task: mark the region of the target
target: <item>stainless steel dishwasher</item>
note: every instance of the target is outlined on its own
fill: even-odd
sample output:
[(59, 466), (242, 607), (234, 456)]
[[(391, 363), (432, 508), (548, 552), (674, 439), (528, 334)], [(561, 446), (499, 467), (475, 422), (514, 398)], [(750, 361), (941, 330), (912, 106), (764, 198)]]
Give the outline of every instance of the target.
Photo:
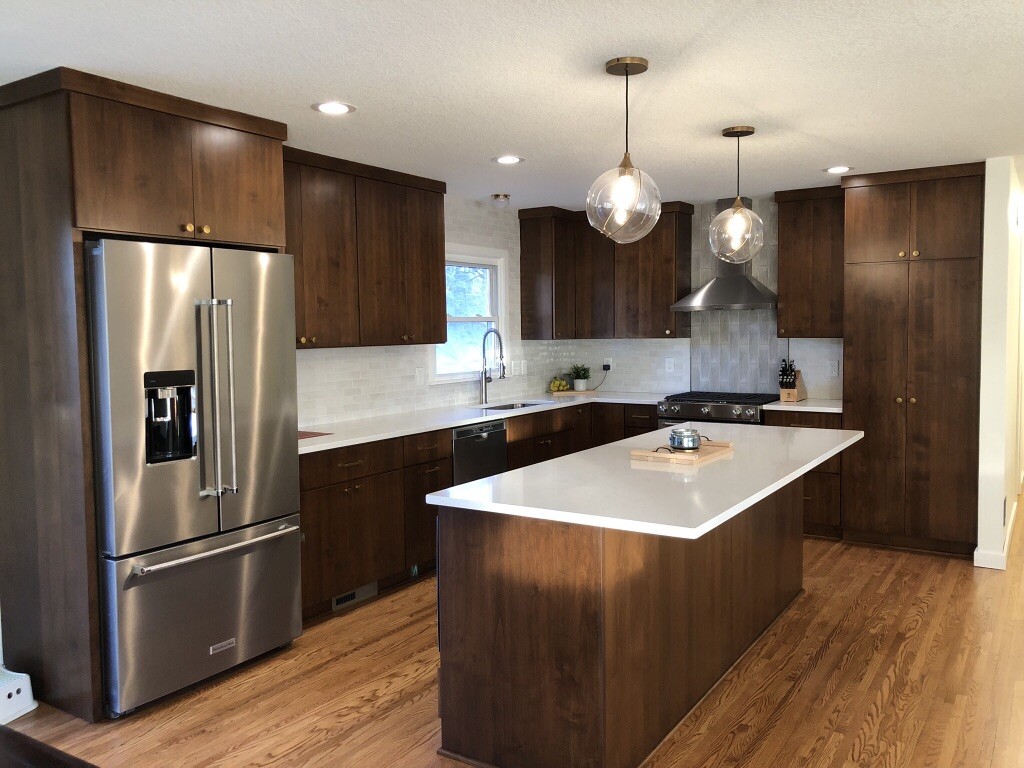
[(456, 485), (502, 473), (507, 470), (506, 433), (506, 424), (504, 420), (495, 421), (458, 428), (453, 431), (453, 465), (454, 481)]

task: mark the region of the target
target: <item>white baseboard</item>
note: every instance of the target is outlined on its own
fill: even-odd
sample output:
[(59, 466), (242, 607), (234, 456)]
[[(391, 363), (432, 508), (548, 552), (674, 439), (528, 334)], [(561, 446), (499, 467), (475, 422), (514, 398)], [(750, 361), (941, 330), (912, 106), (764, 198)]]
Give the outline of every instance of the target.
[(1009, 513), (1002, 551), (989, 551), (976, 549), (974, 555), (974, 566), (1002, 570), (1006, 570), (1007, 566), (1009, 546), (1012, 536), (1018, 505), (1016, 498)]

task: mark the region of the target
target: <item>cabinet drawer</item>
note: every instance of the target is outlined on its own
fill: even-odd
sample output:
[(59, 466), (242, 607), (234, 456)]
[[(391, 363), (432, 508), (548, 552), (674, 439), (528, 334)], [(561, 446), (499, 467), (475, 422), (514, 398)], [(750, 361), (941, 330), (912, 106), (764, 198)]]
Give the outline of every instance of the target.
[(558, 408), (551, 410), (519, 416), (507, 419), (507, 439), (510, 443), (558, 432), (572, 427), (572, 415), (571, 408)]
[(453, 437), (451, 428), (406, 436), (404, 440), (404, 459), (406, 467), (425, 462), (451, 457), (453, 446)]
[(626, 430), (626, 435), (629, 436), (629, 429), (647, 431), (657, 430), (658, 422), (656, 406), (650, 405), (627, 405), (624, 406), (624, 426)]
[[(766, 425), (791, 427), (837, 429), (842, 429), (842, 414), (832, 413), (780, 411), (765, 411)], [(841, 455), (832, 458), (816, 468), (816, 472), (823, 472), (839, 474), (841, 470)]]
[(567, 430), (509, 443), (508, 448), (508, 470), (521, 468), (569, 454), (572, 450), (572, 430)]
[(401, 468), (403, 464), (403, 447), (401, 439), (394, 439), (300, 455), (300, 490), (304, 491), (346, 481), (357, 478)]
[(812, 533), (822, 533), (824, 525), (835, 528), (837, 534), (841, 523), (841, 481), (838, 475), (822, 472), (810, 472), (804, 476), (804, 515), (805, 531)]

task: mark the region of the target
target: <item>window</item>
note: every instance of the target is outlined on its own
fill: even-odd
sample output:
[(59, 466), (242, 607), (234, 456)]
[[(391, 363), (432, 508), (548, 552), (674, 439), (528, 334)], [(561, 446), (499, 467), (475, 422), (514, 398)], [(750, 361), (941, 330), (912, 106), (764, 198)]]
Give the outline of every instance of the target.
[(449, 254), (446, 264), (447, 343), (436, 345), (433, 375), (435, 380), (448, 380), (465, 378), (476, 374), (481, 368), (481, 344), (483, 335), (490, 327), (502, 330), (500, 322), (501, 310), (500, 292), (503, 261), (498, 258), (487, 258), (480, 256), (457, 256)]

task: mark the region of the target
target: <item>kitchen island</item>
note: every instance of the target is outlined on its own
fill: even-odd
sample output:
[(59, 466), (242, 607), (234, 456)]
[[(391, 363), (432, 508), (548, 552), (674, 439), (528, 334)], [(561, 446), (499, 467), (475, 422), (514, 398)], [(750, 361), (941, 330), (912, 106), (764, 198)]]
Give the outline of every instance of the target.
[(641, 762), (802, 590), (802, 475), (861, 439), (861, 432), (722, 424), (700, 424), (713, 439), (734, 442), (734, 456), (696, 469), (630, 461), (630, 450), (667, 443), (666, 429), (431, 494), (428, 501), (441, 507), (438, 525), (438, 592), (442, 753), (473, 765), (506, 768), (632, 768)]

